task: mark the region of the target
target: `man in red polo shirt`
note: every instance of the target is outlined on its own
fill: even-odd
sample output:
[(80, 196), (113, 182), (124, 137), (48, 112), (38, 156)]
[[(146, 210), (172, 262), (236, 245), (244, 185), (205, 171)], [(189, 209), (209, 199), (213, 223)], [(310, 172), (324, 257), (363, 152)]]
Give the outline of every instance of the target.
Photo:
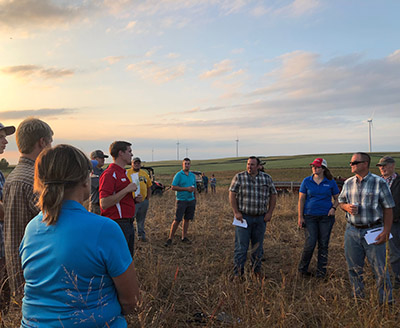
[(114, 163), (110, 164), (101, 176), (99, 183), (99, 194), (101, 211), (101, 215), (113, 219), (121, 228), (127, 241), (130, 252), (133, 257), (134, 243), (134, 231), (133, 220), (135, 213), (135, 203), (132, 195), (137, 189), (136, 184), (130, 182), (126, 174), (125, 166), (130, 164), (132, 156), (131, 143), (123, 141), (115, 141), (110, 145), (109, 152), (113, 158)]

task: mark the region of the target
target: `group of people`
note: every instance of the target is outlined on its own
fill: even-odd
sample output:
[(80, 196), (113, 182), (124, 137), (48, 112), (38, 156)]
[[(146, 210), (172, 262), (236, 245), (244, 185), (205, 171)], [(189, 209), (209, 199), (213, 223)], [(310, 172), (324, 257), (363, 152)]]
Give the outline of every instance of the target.
[[(0, 124), (0, 153), (4, 152), (8, 136), (16, 132), (16, 140), (21, 156), (17, 165), (7, 178), (0, 173), (0, 251), (1, 277), (4, 282), (4, 259), (12, 296), (19, 297), (24, 286), (21, 327), (48, 327), (60, 325), (70, 327), (82, 324), (89, 326), (127, 327), (124, 314), (132, 312), (142, 300), (133, 262), (135, 233), (134, 222), (136, 217), (139, 241), (146, 242), (145, 221), (151, 195), (152, 182), (146, 171), (142, 169), (140, 157), (133, 158), (131, 144), (125, 141), (114, 141), (108, 150), (114, 162), (103, 171), (104, 160), (109, 156), (100, 150), (92, 151), (89, 160), (83, 152), (69, 144), (51, 147), (53, 132), (48, 124), (36, 118), (27, 118), (17, 128)], [(364, 297), (363, 272), (364, 260), (366, 256), (376, 276), (380, 302), (393, 303), (391, 280), (385, 263), (386, 243), (389, 239), (391, 265), (395, 276), (394, 287), (400, 288), (400, 178), (395, 172), (395, 160), (385, 155), (378, 163), (382, 177), (369, 173), (370, 157), (367, 153), (354, 153), (350, 163), (354, 176), (347, 179), (340, 193), (324, 159), (318, 157), (311, 163), (312, 175), (304, 179), (300, 187), (298, 209), (298, 225), (305, 229), (305, 243), (298, 269), (303, 277), (312, 276), (309, 267), (314, 249), (318, 243), (317, 278), (327, 277), (328, 245), (338, 206), (346, 212), (345, 252), (353, 296)], [(264, 172), (263, 164), (255, 155), (247, 159), (246, 171), (235, 174), (229, 188), (229, 201), (234, 214), (235, 236), (233, 275), (237, 279), (244, 275), (248, 249), (251, 243), (251, 268), (256, 276), (260, 276), (263, 253), (263, 242), (267, 223), (271, 221), (277, 200), (277, 192), (271, 176)], [(172, 247), (175, 233), (183, 220), (181, 243), (190, 244), (188, 236), (189, 223), (194, 219), (196, 207), (196, 177), (190, 170), (191, 162), (189, 158), (182, 160), (182, 169), (174, 176), (171, 189), (176, 192), (176, 211), (165, 246)], [(210, 180), (211, 190), (215, 192), (216, 179), (213, 174)], [(376, 232), (376, 236), (371, 244), (364, 236)], [(90, 197), (89, 212), (83, 205)]]
[[(364, 289), (363, 272), (365, 257), (370, 264), (376, 279), (380, 303), (393, 304), (392, 288), (400, 289), (400, 177), (395, 171), (395, 160), (389, 156), (382, 157), (376, 165), (380, 169), (381, 177), (369, 172), (371, 157), (366, 153), (360, 152), (353, 155), (350, 162), (351, 170), (355, 175), (346, 180), (340, 193), (325, 160), (319, 157), (311, 163), (312, 175), (304, 179), (299, 190), (298, 215), (298, 225), (305, 229), (305, 243), (298, 269), (300, 274), (304, 276), (311, 276), (309, 265), (315, 248), (318, 242), (318, 255), (317, 268), (315, 276), (322, 279), (327, 275), (328, 247), (331, 231), (335, 221), (335, 214), (338, 206), (346, 212), (347, 224), (344, 239), (344, 248), (352, 291), (352, 295), (356, 298), (364, 298)], [(393, 288), (391, 281), (386, 259), (386, 250), (389, 245), (390, 261), (394, 277)]]

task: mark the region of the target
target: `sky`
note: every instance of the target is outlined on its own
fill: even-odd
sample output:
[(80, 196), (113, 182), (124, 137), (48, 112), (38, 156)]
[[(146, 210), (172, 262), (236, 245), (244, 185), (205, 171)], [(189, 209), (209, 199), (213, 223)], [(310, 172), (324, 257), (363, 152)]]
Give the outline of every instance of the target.
[[(100, 149), (107, 153), (110, 143), (117, 139), (132, 142), (133, 153), (144, 161), (177, 159), (177, 145), (179, 141), (179, 160), (187, 155), (192, 159), (235, 157), (237, 144), (239, 156), (258, 155), (264, 156), (368, 151), (368, 119), (372, 118), (372, 151), (400, 152), (400, 19), (400, 1), (347, 0), (109, 0), (0, 0), (0, 123), (17, 126), (25, 117), (34, 116), (46, 121), (54, 131), (54, 144), (67, 143), (78, 147), (88, 154), (93, 150)], [(4, 157), (13, 165), (19, 158), (14, 136), (10, 136)]]

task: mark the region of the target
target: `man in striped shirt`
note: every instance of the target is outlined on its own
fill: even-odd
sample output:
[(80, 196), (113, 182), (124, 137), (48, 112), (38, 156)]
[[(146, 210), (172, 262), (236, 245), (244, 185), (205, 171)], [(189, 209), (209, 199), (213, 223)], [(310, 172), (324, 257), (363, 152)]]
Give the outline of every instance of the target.
[[(369, 172), (370, 158), (368, 154), (359, 152), (353, 155), (350, 163), (352, 171), (355, 175), (345, 181), (342, 191), (339, 196), (340, 207), (346, 212), (347, 225), (345, 235), (345, 254), (348, 266), (349, 275), (353, 296), (359, 298), (364, 298), (363, 267), (366, 256), (374, 272), (379, 290), (379, 299), (380, 303), (388, 302), (392, 304), (392, 287), (387, 268), (385, 264), (386, 248), (386, 241), (388, 240), (393, 220), (393, 212), (394, 202), (391, 193), (387, 184), (382, 178)], [(369, 244), (366, 241), (365, 236), (371, 229), (382, 228), (382, 232), (376, 237), (375, 243)]]
[(234, 176), (229, 189), (229, 200), (234, 213), (235, 218), (240, 221), (246, 220), (248, 227), (235, 226), (234, 272), (235, 276), (243, 275), (249, 244), (251, 240), (253, 251), (251, 255), (252, 268), (255, 274), (259, 275), (261, 268), (261, 261), (263, 253), (263, 243), (266, 225), (271, 219), (276, 203), (276, 191), (271, 177), (267, 174), (258, 170), (260, 160), (254, 156), (250, 156), (247, 162), (247, 170), (239, 173)]

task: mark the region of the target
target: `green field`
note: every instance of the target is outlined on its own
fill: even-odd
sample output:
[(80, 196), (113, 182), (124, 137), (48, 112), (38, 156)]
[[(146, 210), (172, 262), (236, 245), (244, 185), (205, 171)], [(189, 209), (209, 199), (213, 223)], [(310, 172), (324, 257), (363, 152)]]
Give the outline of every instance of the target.
[[(309, 164), (317, 157), (322, 157), (326, 159), (330, 168), (349, 169), (349, 163), (352, 153), (340, 153), (336, 154), (311, 154), (291, 156), (281, 156), (261, 157), (261, 161), (266, 161), (265, 167), (267, 171), (270, 169), (286, 169), (309, 168)], [(204, 172), (208, 174), (216, 172), (229, 171), (240, 171), (245, 169), (247, 160), (247, 157), (240, 157), (236, 158), (230, 158), (203, 160), (192, 160), (192, 170), (196, 170)], [(144, 163), (145, 166), (150, 166), (154, 168), (156, 173), (162, 175), (176, 173), (181, 167), (181, 161), (161, 161), (159, 162), (152, 162)], [(375, 165), (382, 156), (389, 155), (391, 156), (400, 162), (400, 152), (389, 153), (381, 152), (379, 153), (370, 153), (372, 160), (371, 167), (375, 167)]]

